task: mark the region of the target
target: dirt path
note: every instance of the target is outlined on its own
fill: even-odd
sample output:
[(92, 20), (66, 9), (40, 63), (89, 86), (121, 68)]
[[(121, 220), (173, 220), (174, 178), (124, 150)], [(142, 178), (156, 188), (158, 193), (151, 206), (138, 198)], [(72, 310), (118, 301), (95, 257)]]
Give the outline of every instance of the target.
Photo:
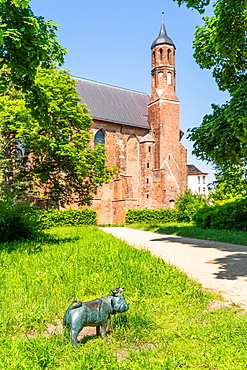
[(150, 251), (154, 255), (163, 259), (167, 262), (176, 266), (183, 271), (189, 276), (201, 283), (203, 287), (220, 294), (227, 300), (236, 304), (247, 310), (247, 246), (188, 238), (171, 235), (152, 233), (152, 232), (136, 230), (122, 227), (106, 227), (100, 229), (125, 241), (129, 244), (139, 248), (144, 248)]

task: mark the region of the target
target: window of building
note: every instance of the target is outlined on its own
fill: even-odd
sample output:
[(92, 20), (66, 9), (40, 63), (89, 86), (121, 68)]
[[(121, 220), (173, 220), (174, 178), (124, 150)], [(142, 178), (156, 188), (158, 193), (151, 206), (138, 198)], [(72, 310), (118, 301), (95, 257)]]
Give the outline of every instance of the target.
[(146, 182), (149, 183), (149, 180), (148, 177)]
[(168, 63), (170, 61), (171, 57), (171, 51), (169, 48), (167, 51), (167, 57)]
[(151, 152), (151, 147), (150, 145), (148, 151)]
[(152, 54), (152, 65), (154, 68), (155, 64), (155, 50)]
[(160, 61), (162, 61), (163, 57), (163, 51), (164, 50), (160, 49), (159, 50)]
[(206, 193), (206, 189), (207, 188), (203, 187), (203, 192), (204, 196)]
[(200, 176), (198, 176), (198, 184), (200, 184)]
[(171, 72), (168, 72), (167, 75), (167, 84), (170, 85), (171, 85), (172, 81), (172, 76)]
[(95, 134), (94, 141), (94, 145), (95, 147), (98, 143), (102, 143), (100, 144), (105, 145), (105, 136), (102, 130), (100, 130)]
[(147, 168), (149, 168), (149, 163), (147, 163)]
[(176, 200), (172, 199), (168, 202), (170, 203), (170, 208), (173, 208), (171, 209), (175, 208), (175, 201)]
[(147, 193), (146, 198), (149, 198), (149, 194), (148, 195)]
[(206, 182), (206, 176), (203, 176), (202, 180), (203, 178), (203, 184), (207, 183)]
[(19, 138), (17, 138), (16, 141), (16, 147), (17, 157), (21, 157), (25, 155), (24, 143), (23, 139)]

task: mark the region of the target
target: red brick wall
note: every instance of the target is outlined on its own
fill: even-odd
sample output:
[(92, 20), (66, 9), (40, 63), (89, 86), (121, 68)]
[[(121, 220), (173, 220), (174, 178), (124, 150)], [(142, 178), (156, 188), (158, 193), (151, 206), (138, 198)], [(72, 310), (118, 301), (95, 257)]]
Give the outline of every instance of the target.
[(125, 214), (128, 208), (166, 208), (171, 206), (171, 201), (175, 200), (187, 187), (187, 157), (186, 150), (180, 141), (180, 133), (179, 116), (180, 112), (179, 101), (175, 92), (176, 83), (175, 78), (175, 51), (173, 45), (160, 45), (154, 48), (152, 56), (152, 92), (148, 109), (148, 120), (151, 127), (151, 134), (155, 141), (141, 141), (149, 130), (100, 121), (95, 121), (92, 130), (94, 136), (101, 129), (105, 134), (105, 143), (107, 150), (107, 160), (108, 166), (116, 165), (121, 172), (111, 182), (100, 187), (90, 207), (98, 211), (98, 224), (124, 222)]

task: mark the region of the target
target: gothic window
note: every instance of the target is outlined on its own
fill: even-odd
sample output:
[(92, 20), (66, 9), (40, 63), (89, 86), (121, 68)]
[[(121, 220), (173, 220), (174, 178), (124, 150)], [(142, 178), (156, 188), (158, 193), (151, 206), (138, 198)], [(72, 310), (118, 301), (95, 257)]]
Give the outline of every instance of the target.
[(163, 51), (164, 50), (160, 49), (159, 50), (160, 61), (162, 61), (163, 57)]
[(105, 136), (102, 130), (100, 130), (95, 134), (94, 141), (94, 145), (95, 147), (98, 143), (102, 143), (100, 144), (105, 145)]
[(154, 68), (155, 64), (155, 50), (152, 54), (152, 65)]
[(170, 85), (171, 85), (172, 81), (172, 76), (171, 72), (168, 72), (167, 75), (167, 84)]
[(169, 63), (171, 60), (171, 51), (169, 48), (167, 51), (167, 59)]
[(138, 177), (139, 159), (139, 144), (137, 139), (135, 135), (130, 135), (130, 136), (127, 143), (127, 174), (136, 178)]

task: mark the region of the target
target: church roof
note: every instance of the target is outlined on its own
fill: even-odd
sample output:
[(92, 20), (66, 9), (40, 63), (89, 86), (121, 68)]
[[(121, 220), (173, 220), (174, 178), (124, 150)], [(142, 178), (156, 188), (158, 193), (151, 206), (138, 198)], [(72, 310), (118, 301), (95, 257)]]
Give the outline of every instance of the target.
[(147, 129), (151, 129), (147, 119), (147, 108), (149, 100), (149, 96), (145, 93), (138, 92), (105, 84), (77, 77), (73, 77), (77, 82), (77, 91), (82, 99), (82, 103), (86, 104), (90, 112), (91, 117), (96, 120), (110, 122)]
[(147, 133), (140, 141), (140, 143), (149, 142), (155, 142), (155, 141), (150, 133)]
[(175, 46), (171, 38), (167, 36), (166, 30), (164, 22), (164, 18), (163, 14), (164, 14), (162, 11), (162, 23), (159, 35), (152, 44), (151, 47), (152, 50), (155, 46), (163, 44), (169, 44)]

